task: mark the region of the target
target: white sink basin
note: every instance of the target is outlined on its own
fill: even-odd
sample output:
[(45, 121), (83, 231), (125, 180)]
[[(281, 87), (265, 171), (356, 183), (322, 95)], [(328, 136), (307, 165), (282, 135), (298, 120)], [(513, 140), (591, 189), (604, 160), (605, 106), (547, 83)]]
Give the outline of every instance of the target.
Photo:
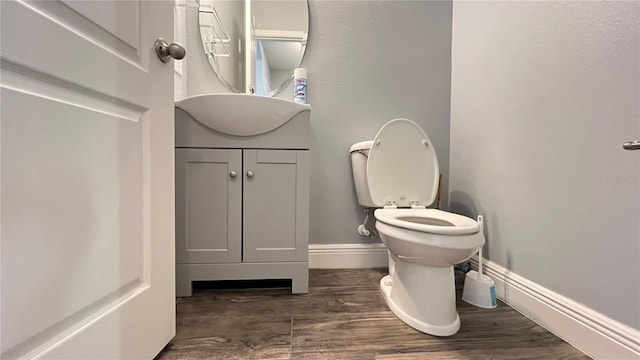
[(266, 133), (282, 126), (301, 112), (310, 110), (310, 106), (306, 104), (300, 104), (285, 100), (276, 98), (242, 94), (208, 94), (185, 98), (176, 102), (175, 106), (183, 110), (189, 114), (196, 120), (207, 127), (218, 132), (235, 136), (253, 136)]

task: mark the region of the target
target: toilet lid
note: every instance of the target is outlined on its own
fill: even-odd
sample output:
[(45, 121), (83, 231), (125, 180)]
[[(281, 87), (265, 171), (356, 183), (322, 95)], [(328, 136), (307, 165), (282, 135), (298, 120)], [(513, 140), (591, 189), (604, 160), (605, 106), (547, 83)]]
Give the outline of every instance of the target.
[(375, 138), (368, 156), (367, 167), (367, 177), (371, 197), (374, 204), (381, 207), (388, 205), (391, 200), (398, 207), (410, 207), (413, 200), (424, 206), (429, 206), (434, 202), (437, 192), (439, 177), (439, 168), (436, 153), (431, 141), (419, 125), (409, 119), (396, 119), (388, 122), (380, 129)]

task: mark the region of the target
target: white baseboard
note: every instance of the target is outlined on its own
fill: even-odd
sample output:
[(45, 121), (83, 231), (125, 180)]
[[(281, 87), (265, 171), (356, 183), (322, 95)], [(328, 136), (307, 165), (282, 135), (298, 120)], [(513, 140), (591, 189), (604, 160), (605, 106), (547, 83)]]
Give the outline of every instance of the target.
[[(491, 261), (483, 260), (483, 268), (486, 274), (494, 280), (497, 297), (515, 309), (575, 347), (595, 359), (640, 359), (640, 330), (632, 328), (608, 317), (594, 310), (543, 287), (514, 273)], [(471, 259), (472, 265), (477, 268), (477, 256)]]
[(388, 266), (388, 259), (387, 250), (384, 244), (380, 243), (373, 243), (369, 244), (309, 244), (309, 267), (319, 269), (362, 268), (379, 268)]

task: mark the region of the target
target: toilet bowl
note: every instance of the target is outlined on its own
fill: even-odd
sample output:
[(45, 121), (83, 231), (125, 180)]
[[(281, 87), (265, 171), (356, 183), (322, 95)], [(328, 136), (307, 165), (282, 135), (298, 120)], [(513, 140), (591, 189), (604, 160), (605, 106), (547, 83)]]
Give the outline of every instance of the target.
[(385, 124), (372, 141), (354, 144), (351, 149), (354, 179), (360, 205), (369, 208), (375, 208), (376, 228), (389, 253), (389, 274), (381, 279), (380, 288), (386, 302), (395, 315), (410, 326), (422, 332), (437, 336), (451, 336), (460, 329), (460, 321), (455, 307), (456, 301), (453, 266), (468, 259), (478, 251), (485, 241), (477, 221), (464, 216), (430, 208), (437, 196), (439, 169), (435, 150), (429, 138), (415, 122), (405, 119), (395, 119)]

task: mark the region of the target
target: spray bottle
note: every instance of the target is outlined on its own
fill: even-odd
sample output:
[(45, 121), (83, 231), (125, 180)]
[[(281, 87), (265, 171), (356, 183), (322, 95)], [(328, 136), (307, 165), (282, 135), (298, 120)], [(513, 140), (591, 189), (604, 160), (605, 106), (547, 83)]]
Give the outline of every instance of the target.
[(307, 100), (307, 74), (306, 69), (302, 68), (297, 68), (294, 72), (294, 102), (304, 104), (306, 104)]

